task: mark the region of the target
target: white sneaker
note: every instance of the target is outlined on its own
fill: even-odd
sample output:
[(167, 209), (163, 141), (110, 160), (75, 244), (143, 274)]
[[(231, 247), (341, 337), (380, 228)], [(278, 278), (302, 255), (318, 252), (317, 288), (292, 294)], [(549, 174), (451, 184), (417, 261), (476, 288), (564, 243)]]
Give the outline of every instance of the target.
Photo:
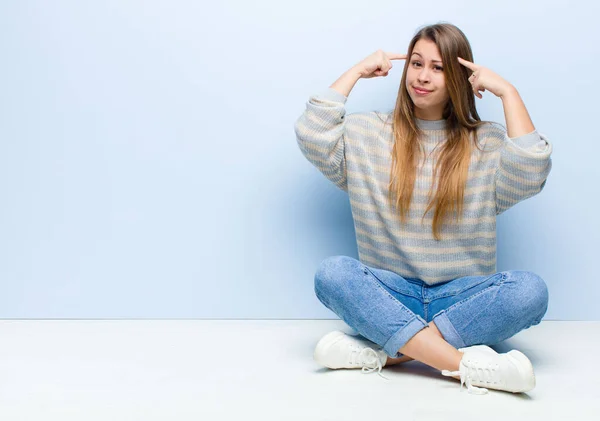
[(486, 345), (474, 345), (467, 347), (463, 348), (459, 348), (458, 350), (464, 353), (468, 351), (471, 352), (481, 352), (491, 354), (498, 355), (498, 353), (490, 347)]
[(489, 392), (486, 388), (508, 391), (514, 393), (526, 392), (532, 390), (535, 386), (535, 378), (532, 363), (521, 351), (513, 350), (507, 353), (499, 354), (490, 347), (479, 345), (458, 349), (464, 353), (458, 371), (443, 370), (442, 374), (446, 376), (459, 377), (461, 381), (461, 386), (466, 383), (469, 393), (478, 394), (485, 394)]
[(387, 378), (380, 373), (387, 360), (387, 355), (381, 347), (365, 339), (354, 336), (348, 335), (340, 331), (334, 331), (325, 335), (317, 344), (313, 356), (315, 361), (321, 365), (332, 369), (349, 368), (362, 368), (363, 372), (368, 373), (378, 370), (378, 374), (382, 377)]

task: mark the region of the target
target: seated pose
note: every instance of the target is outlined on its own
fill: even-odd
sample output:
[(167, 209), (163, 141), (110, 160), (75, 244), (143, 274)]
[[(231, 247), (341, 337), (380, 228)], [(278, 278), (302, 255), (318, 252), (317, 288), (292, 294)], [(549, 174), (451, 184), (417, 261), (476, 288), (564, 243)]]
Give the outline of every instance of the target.
[[(422, 27), (413, 38), (405, 55), (378, 50), (348, 70), (327, 89), (309, 98), (305, 110), (295, 123), (296, 140), (304, 156), (329, 180), (348, 193), (355, 226), (359, 260), (341, 255), (324, 259), (314, 276), (316, 297), (360, 335), (351, 335), (338, 331), (327, 334), (317, 344), (313, 358), (330, 369), (357, 368), (370, 372), (413, 359), (440, 370), (442, 375), (457, 378), (471, 393), (486, 394), (489, 388), (513, 392), (527, 392), (535, 387), (534, 369), (528, 358), (516, 349), (501, 355), (490, 347), (539, 322), (547, 311), (548, 293), (544, 280), (530, 271), (496, 271), (496, 216), (542, 190), (551, 168), (551, 143), (536, 130), (516, 88), (490, 69), (474, 63), (471, 47), (463, 32), (454, 25), (444, 23)], [(394, 110), (388, 113), (364, 112), (346, 115), (345, 102), (358, 79), (387, 76), (394, 60), (404, 60), (404, 68)], [(486, 90), (502, 100), (506, 126), (480, 120), (475, 102)]]

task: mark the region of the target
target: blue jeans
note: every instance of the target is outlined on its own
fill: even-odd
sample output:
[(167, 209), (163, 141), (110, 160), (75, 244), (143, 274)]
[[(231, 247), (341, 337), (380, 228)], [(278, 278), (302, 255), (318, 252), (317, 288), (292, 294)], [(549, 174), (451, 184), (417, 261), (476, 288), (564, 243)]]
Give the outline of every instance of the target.
[(548, 289), (543, 279), (531, 272), (521, 271), (507, 271), (484, 276), (467, 276), (431, 286), (418, 279), (404, 278), (390, 271), (370, 267), (353, 258), (344, 256), (335, 256), (324, 259), (315, 276), (315, 293), (321, 302), (365, 338), (381, 346), (389, 357), (397, 358), (403, 355), (399, 351), (414, 335), (428, 326), (428, 322), (433, 321), (447, 342), (456, 348), (480, 344), (494, 345), (533, 325), (539, 324), (547, 310), (548, 302)]

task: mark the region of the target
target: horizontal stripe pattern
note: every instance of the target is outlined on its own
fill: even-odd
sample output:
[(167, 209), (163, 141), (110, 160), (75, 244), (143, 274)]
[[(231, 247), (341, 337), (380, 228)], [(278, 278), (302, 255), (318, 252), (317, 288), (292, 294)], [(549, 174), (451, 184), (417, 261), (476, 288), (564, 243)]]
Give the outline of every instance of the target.
[(402, 276), (420, 279), (430, 285), (466, 276), (493, 274), (496, 269), (496, 216), (523, 200), (541, 192), (551, 169), (551, 146), (546, 137), (536, 131), (516, 138), (509, 138), (503, 126), (493, 123), (485, 123), (477, 132), (477, 138), (482, 150), (474, 149), (471, 158), (461, 220), (458, 224), (451, 214), (447, 216), (441, 232), (441, 240), (436, 240), (432, 234), (433, 208), (425, 215), (433, 180), (434, 158), (432, 152), (445, 141), (444, 121), (417, 121), (425, 135), (420, 139), (426, 158), (418, 171), (407, 221), (402, 224), (399, 214), (388, 200), (388, 189), (392, 161), (393, 137), (391, 127), (391, 114), (371, 112), (346, 114), (345, 104), (347, 97), (330, 88), (309, 98), (306, 109), (296, 122), (295, 129), (298, 144), (302, 153), (324, 176), (349, 194), (360, 261), (367, 265), (392, 271)]

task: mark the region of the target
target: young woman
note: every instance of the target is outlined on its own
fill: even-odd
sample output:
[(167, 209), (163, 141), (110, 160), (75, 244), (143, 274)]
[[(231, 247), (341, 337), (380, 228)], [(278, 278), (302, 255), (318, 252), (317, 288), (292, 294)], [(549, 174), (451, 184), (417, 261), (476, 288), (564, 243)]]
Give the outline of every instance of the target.
[[(547, 311), (548, 293), (544, 280), (528, 271), (496, 272), (496, 215), (541, 191), (551, 168), (551, 143), (536, 131), (516, 88), (491, 70), (474, 63), (469, 42), (461, 30), (451, 24), (435, 24), (419, 30), (409, 44), (407, 55), (377, 51), (354, 66), (323, 92), (309, 98), (306, 109), (294, 126), (302, 154), (336, 185), (349, 193), (360, 260), (338, 255), (323, 260), (315, 276), (315, 292), (319, 300), (361, 335), (355, 336), (336, 331), (325, 335), (317, 344), (314, 355), (317, 362), (329, 368), (361, 368), (368, 372), (413, 359), (440, 370), (442, 374), (461, 380), (471, 393), (487, 393), (487, 388), (516, 392), (530, 391), (536, 383), (530, 359), (516, 349), (500, 355), (490, 347), (539, 322)], [(358, 79), (387, 76), (394, 60), (406, 60), (395, 107), (388, 115), (373, 112), (345, 114), (345, 102)], [(480, 120), (474, 100), (487, 90), (502, 100), (507, 127)]]

